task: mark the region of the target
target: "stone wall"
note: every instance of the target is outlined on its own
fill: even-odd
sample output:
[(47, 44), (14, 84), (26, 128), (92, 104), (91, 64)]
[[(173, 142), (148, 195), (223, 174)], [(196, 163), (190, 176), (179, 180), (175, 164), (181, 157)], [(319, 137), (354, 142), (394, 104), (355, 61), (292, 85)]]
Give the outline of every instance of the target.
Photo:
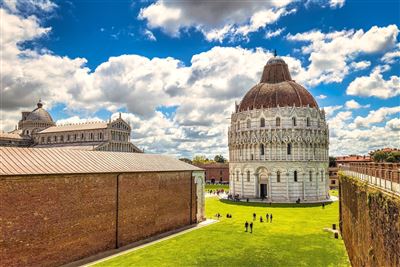
[(390, 194), (384, 192), (379, 189), (373, 188), (355, 178), (348, 177), (340, 174), (340, 227), (345, 245), (351, 262), (353, 266), (400, 266), (400, 197)]
[(0, 177), (0, 266), (57, 266), (124, 245), (159, 233), (178, 228), (196, 222), (192, 212), (197, 207), (192, 203), (197, 200), (193, 190), (195, 185), (190, 171), (182, 172), (106, 174), (46, 175)]

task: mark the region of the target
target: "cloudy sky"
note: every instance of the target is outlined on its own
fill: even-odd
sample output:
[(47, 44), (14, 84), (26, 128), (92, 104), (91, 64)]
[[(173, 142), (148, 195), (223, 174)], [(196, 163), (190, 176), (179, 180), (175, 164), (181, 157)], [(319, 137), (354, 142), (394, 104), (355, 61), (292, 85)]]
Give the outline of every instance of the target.
[(398, 1), (301, 0), (235, 1), (220, 0), (142, 1), (101, 1), (2, 0), (0, 4), (1, 110), (1, 130), (11, 131), (19, 121), (21, 110), (32, 110), (40, 97), (58, 124), (90, 120), (104, 120), (118, 116), (118, 111), (133, 126), (132, 141), (147, 152), (191, 157), (196, 154), (213, 155), (221, 153), (227, 157), (227, 128), (234, 105), (260, 78), (261, 72), (273, 49), (288, 63), (293, 78), (307, 88), (327, 112), (330, 129), (330, 155), (342, 155), (353, 153), (363, 154), (380, 147), (400, 147), (400, 62), (399, 24), (400, 18)]

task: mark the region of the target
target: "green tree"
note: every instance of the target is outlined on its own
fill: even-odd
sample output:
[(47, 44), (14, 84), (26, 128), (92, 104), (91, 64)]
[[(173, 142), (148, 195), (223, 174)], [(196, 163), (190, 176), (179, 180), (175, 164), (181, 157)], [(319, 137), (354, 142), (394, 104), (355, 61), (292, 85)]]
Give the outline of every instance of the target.
[(215, 161), (209, 160), (206, 156), (202, 155), (198, 155), (194, 156), (192, 161), (194, 165), (195, 164), (198, 164), (211, 163)]
[(214, 157), (214, 161), (220, 163), (224, 163), (228, 161), (221, 155), (217, 155)]
[(375, 151), (371, 153), (371, 158), (372, 156), (373, 161), (378, 162), (386, 162), (389, 155), (387, 154), (389, 153), (382, 151), (379, 150)]
[(329, 160), (329, 167), (336, 167), (337, 166), (336, 162), (336, 158), (335, 157), (331, 157), (330, 155)]
[(189, 164), (192, 164), (192, 160), (191, 160), (187, 158), (181, 158), (178, 160), (180, 160)]

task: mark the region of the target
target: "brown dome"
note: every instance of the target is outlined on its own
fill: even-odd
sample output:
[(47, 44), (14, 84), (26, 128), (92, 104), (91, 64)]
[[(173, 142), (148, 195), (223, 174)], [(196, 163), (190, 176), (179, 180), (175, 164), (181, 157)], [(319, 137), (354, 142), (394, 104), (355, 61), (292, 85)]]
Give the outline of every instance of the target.
[(319, 107), (313, 96), (302, 86), (293, 81), (291, 78), (288, 66), (282, 59), (275, 57), (268, 61), (264, 68), (260, 83), (256, 85), (246, 93), (238, 108), (239, 112), (251, 109), (270, 108), (290, 106), (302, 107), (307, 106), (315, 108)]

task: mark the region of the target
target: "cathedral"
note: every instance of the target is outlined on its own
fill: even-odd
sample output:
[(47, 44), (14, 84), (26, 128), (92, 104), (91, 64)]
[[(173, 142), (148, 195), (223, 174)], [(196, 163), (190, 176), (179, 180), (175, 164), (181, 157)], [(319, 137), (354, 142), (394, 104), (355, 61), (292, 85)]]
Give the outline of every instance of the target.
[(231, 123), (228, 131), (230, 186), (230, 191), (241, 198), (258, 198), (265, 199), (270, 202), (293, 202), (322, 201), (329, 198), (328, 160), (329, 138), (328, 126), (326, 122), (324, 110), (319, 108), (315, 99), (304, 87), (292, 80), (288, 66), (284, 60), (275, 55), (265, 65), (260, 82), (250, 89), (239, 104), (235, 104), (235, 111), (231, 116)]
[(142, 151), (130, 142), (131, 126), (120, 117), (114, 120), (73, 124), (56, 125), (51, 116), (43, 107), (43, 103), (39, 101), (36, 108), (30, 112), (22, 112), (22, 117), (18, 124), (18, 128), (8, 133), (0, 132), (0, 146), (32, 147), (39, 148), (48, 148), (52, 147), (69, 149), (88, 150), (142, 153)]

